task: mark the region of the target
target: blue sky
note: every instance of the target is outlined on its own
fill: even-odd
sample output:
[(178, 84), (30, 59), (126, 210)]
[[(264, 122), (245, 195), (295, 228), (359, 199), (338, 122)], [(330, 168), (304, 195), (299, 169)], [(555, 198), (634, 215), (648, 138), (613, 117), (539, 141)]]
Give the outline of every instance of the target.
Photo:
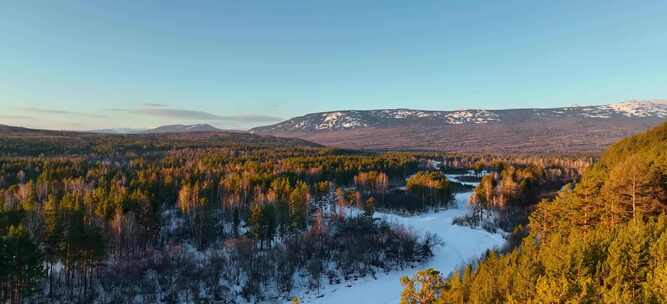
[(348, 109), (401, 108), (440, 110), (475, 108), (557, 107), (578, 104), (602, 104), (631, 99), (667, 98), (667, 1), (243, 1), (17, 1), (0, 2), (0, 123), (52, 129), (89, 129), (119, 127), (145, 128), (170, 123), (208, 123), (225, 128), (247, 128), (313, 112)]

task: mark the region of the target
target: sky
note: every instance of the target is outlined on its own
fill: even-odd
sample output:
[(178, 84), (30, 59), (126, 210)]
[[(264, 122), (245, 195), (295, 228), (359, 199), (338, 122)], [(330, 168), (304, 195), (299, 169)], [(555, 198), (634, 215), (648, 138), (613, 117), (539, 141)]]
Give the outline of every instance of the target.
[(667, 1), (534, 1), (401, 1), (287, 1), (122, 1), (9, 0), (0, 2), (0, 124), (52, 129), (87, 130), (109, 128), (147, 128), (176, 123), (208, 123), (221, 128), (244, 129), (314, 112), (355, 109), (402, 108), (437, 110), (520, 108), (604, 104), (633, 99), (667, 98)]

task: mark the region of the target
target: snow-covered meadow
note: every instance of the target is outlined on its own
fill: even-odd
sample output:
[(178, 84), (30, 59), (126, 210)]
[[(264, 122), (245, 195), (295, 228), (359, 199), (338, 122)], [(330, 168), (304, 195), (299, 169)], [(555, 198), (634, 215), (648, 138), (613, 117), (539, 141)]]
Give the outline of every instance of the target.
[(303, 303), (331, 304), (336, 303), (366, 303), (371, 304), (398, 303), (402, 289), (400, 282), (402, 276), (412, 276), (419, 270), (427, 268), (434, 268), (443, 273), (447, 274), (483, 255), (487, 250), (500, 247), (506, 242), (501, 233), (490, 233), (480, 228), (476, 229), (452, 224), (453, 219), (471, 213), (468, 203), (470, 192), (455, 194), (455, 207), (446, 210), (414, 216), (402, 216), (377, 212), (375, 216), (408, 227), (421, 234), (429, 232), (435, 234), (443, 241), (443, 245), (436, 248), (432, 259), (428, 262), (414, 268), (378, 274), (375, 280), (371, 277), (361, 278), (356, 281), (346, 282), (335, 285), (326, 285), (317, 292), (303, 293), (299, 295)]

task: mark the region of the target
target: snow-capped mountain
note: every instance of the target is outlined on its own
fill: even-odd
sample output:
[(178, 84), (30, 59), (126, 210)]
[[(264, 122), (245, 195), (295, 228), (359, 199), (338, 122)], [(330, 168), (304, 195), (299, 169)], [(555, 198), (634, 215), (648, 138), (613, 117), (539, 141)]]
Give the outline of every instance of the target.
[(442, 120), (443, 123), (452, 124), (460, 124), (473, 123), (475, 124), (486, 123), (498, 120), (500, 116), (492, 111), (484, 110), (440, 111), (428, 111), (404, 109), (389, 109), (387, 110), (351, 111), (340, 111), (310, 114), (292, 119), (272, 126), (257, 128), (253, 131), (264, 132), (268, 130), (338, 130), (381, 126), (395, 123), (420, 121), (433, 121)]
[[(484, 124), (502, 121), (516, 112), (525, 112), (527, 109), (505, 110), (483, 110), (479, 109), (452, 111), (429, 111), (405, 109), (387, 109), (389, 110), (343, 111), (328, 112), (309, 114), (270, 126), (257, 128), (253, 131), (264, 133), (272, 131), (305, 130), (336, 130), (375, 127), (394, 123), (426, 121), (455, 125), (470, 124)], [(599, 119), (606, 119), (621, 116), (632, 118), (667, 118), (667, 100), (657, 100), (655, 101), (630, 101), (598, 106), (583, 106), (543, 109), (531, 109), (526, 113), (537, 118), (577, 117)]]
[(490, 110), (474, 109), (454, 111), (433, 111), (406, 109), (364, 110), (337, 111), (309, 114), (270, 126), (255, 128), (251, 132), (288, 137), (297, 137), (327, 145), (350, 148), (391, 149), (418, 149), (464, 151), (492, 150), (501, 146), (505, 149), (546, 152), (571, 151), (583, 152), (598, 151), (608, 144), (622, 137), (639, 132), (662, 121), (667, 118), (667, 100), (633, 101), (594, 106), (579, 106), (543, 109), (520, 109)]

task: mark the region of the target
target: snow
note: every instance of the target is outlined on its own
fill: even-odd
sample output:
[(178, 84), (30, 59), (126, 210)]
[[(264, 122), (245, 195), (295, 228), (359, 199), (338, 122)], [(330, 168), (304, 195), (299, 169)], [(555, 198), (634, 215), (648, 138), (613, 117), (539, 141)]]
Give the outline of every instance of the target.
[[(368, 118), (374, 118), (394, 120), (402, 120), (416, 118), (426, 118), (430, 117), (442, 119), (448, 124), (463, 124), (467, 123), (480, 124), (485, 124), (490, 122), (499, 120), (499, 116), (491, 111), (483, 110), (471, 110), (447, 112), (413, 110), (403, 109), (389, 110), (357, 111), (333, 112), (321, 113), (312, 124), (313, 128), (319, 130), (345, 129), (349, 129), (361, 127), (368, 127), (374, 120)], [(304, 129), (309, 125), (307, 121), (296, 121), (292, 120), (287, 123), (293, 128), (298, 129)]]
[(381, 118), (397, 119), (420, 118), (429, 117), (433, 116), (437, 114), (437, 112), (430, 112), (418, 110), (402, 109), (389, 109), (385, 110), (377, 110), (369, 111), (369, 115)]
[(334, 129), (339, 129), (341, 128), (346, 129), (360, 127), (365, 127), (368, 125), (363, 122), (356, 117), (342, 112), (332, 112), (328, 113), (323, 113), (321, 122), (314, 127), (319, 130)]
[[(468, 186), (476, 187), (481, 183), (477, 182), (463, 181), (459, 177), (465, 176), (472, 177), (470, 176), (475, 176), (476, 174), (474, 170), (468, 170), (467, 174), (463, 175), (457, 174), (445, 174), (449, 181), (459, 183), (463, 185)], [(479, 172), (478, 177), (483, 177), (490, 173), (489, 172), (485, 170), (483, 170)]]
[(502, 247), (506, 242), (501, 234), (452, 224), (455, 218), (469, 214), (471, 210), (468, 201), (470, 192), (456, 194), (455, 198), (456, 206), (447, 210), (415, 216), (404, 216), (381, 213), (376, 213), (375, 217), (383, 218), (391, 222), (413, 228), (415, 232), (422, 234), (429, 232), (436, 234), (445, 244), (434, 249), (434, 257), (428, 262), (413, 269), (400, 270), (378, 275), (376, 280), (370, 277), (350, 282), (326, 286), (321, 289), (319, 294), (300, 294), (303, 303), (327, 304), (332, 303), (366, 303), (370, 304), (399, 303), (401, 290), (400, 280), (401, 276), (411, 276), (421, 269), (434, 268), (445, 274), (449, 273), (478, 258), (490, 249)]
[(445, 116), (449, 124), (461, 124), (468, 123), (481, 124), (485, 124), (490, 122), (499, 120), (498, 115), (492, 112), (485, 110), (468, 110), (464, 111), (459, 111), (448, 113)]
[(606, 105), (602, 107), (604, 108), (616, 112), (628, 117), (646, 117), (655, 116), (663, 118), (667, 116), (667, 100), (655, 100), (653, 101), (630, 101)]
[(302, 121), (298, 123), (293, 127), (296, 128), (301, 128), (301, 129), (306, 127), (307, 126), (306, 121)]
[(415, 111), (404, 110), (401, 110), (394, 112), (394, 118), (399, 119), (409, 118), (415, 114)]
[(170, 210), (165, 210), (162, 214), (162, 216), (163, 220), (167, 223), (164, 227), (166, 233), (171, 234), (172, 234), (178, 229), (183, 226), (185, 221), (183, 218), (179, 217), (178, 211), (175, 209), (168, 209)]
[(591, 118), (605, 119), (610, 118), (615, 115), (620, 115), (631, 118), (641, 118), (654, 117), (663, 118), (667, 117), (667, 100), (637, 101), (636, 100), (622, 102), (599, 106), (588, 107), (570, 108), (569, 110), (574, 112), (576, 115), (580, 115), (584, 117)]
[(339, 112), (335, 112), (333, 113), (327, 113), (323, 114), (324, 119), (323, 120), (321, 124), (316, 128), (320, 129), (327, 129), (332, 127), (335, 126), (341, 116), (343, 116), (343, 113)]
[(466, 186), (471, 186), (475, 187), (480, 184), (478, 183), (480, 182), (475, 182), (461, 181), (459, 178), (460, 175), (457, 175), (445, 174), (449, 181), (459, 183)]
[(604, 119), (609, 118), (611, 117), (609, 115), (599, 114), (584, 114), (585, 117), (594, 118), (600, 118)]

